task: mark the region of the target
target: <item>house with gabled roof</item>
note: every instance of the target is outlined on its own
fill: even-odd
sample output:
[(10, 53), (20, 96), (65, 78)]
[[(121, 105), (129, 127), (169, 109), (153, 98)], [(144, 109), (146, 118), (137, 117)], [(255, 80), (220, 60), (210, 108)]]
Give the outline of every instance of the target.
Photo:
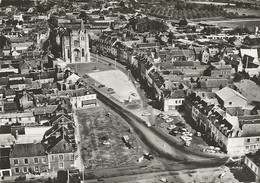
[(247, 106), (248, 100), (243, 95), (236, 91), (228, 87), (225, 87), (220, 90), (216, 92), (216, 96), (218, 100), (220, 105), (225, 108), (230, 107), (241, 107), (243, 108)]
[(27, 144), (16, 144), (13, 148), (10, 153), (10, 163), (12, 174), (13, 175), (22, 175), (30, 173), (34, 174), (36, 173), (47, 172), (48, 170), (48, 159), (44, 145), (40, 143), (31, 143)]
[(64, 116), (59, 116), (53, 123), (53, 127), (48, 130), (45, 133), (43, 137), (42, 143), (44, 144), (46, 151), (48, 155), (49, 163), (49, 170), (55, 172), (62, 169), (71, 169), (74, 164), (74, 154), (77, 148), (76, 149), (75, 134), (74, 136), (75, 130), (75, 125), (73, 121), (67, 120), (68, 118)]

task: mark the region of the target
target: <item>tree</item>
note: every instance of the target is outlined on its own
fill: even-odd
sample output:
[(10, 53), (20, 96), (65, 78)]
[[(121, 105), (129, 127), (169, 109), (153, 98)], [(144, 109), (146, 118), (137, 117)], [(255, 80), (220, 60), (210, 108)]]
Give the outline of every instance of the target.
[(201, 32), (207, 35), (216, 34), (218, 34), (222, 32), (221, 28), (217, 26), (205, 26), (203, 30)]
[(179, 25), (182, 26), (187, 26), (188, 24), (188, 23), (187, 19), (183, 18), (185, 19), (181, 19), (179, 22)]

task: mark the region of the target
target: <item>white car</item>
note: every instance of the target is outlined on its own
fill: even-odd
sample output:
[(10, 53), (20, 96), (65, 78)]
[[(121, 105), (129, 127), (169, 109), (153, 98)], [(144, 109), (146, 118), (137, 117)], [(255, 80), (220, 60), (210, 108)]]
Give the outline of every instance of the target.
[(185, 135), (191, 137), (193, 134), (190, 132), (182, 132), (182, 135)]
[(174, 125), (169, 125), (171, 126), (167, 127), (168, 130), (172, 130), (176, 128), (178, 126)]
[(103, 145), (110, 145), (110, 142), (105, 140), (103, 143)]
[(165, 122), (168, 123), (172, 122), (174, 120), (172, 118), (168, 118), (168, 120), (167, 118)]
[(168, 115), (164, 115), (163, 117), (162, 115), (162, 119), (166, 120), (167, 119), (170, 117)]
[(151, 116), (151, 113), (147, 112), (144, 112), (143, 111), (142, 116)]
[(147, 127), (151, 127), (152, 126), (149, 122), (145, 122), (145, 123)]
[(193, 139), (190, 137), (185, 136), (181, 136), (181, 139), (185, 141), (189, 141)]

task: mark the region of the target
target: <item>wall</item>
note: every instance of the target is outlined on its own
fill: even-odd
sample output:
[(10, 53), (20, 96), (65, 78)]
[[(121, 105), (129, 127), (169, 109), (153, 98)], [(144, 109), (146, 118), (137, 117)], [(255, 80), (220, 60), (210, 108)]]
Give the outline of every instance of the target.
[(228, 99), (224, 101), (224, 107), (240, 107), (244, 108), (247, 104), (247, 100), (244, 99), (238, 96), (234, 96), (234, 97)]
[[(28, 157), (10, 158), (10, 163), (12, 174), (13, 175), (20, 175), (25, 174), (29, 172), (29, 168), (31, 168), (32, 172), (35, 171), (35, 167), (38, 167), (38, 172), (42, 172), (47, 170), (48, 166), (48, 161), (47, 154), (46, 156), (42, 156)], [(14, 162), (15, 159), (18, 159), (19, 162), (18, 165), (15, 165)], [(24, 159), (28, 159), (29, 160), (28, 164), (26, 164), (24, 163)], [(38, 158), (38, 163), (36, 163), (34, 162), (34, 158)], [(19, 168), (19, 173), (16, 173), (15, 169), (18, 168)], [(24, 172), (24, 167), (27, 167), (27, 172)], [(46, 162), (43, 162), (43, 158), (47, 159), (46, 160)]]
[(177, 106), (179, 106), (183, 105), (184, 99), (185, 98), (175, 98), (173, 99), (164, 99), (164, 111), (166, 111), (173, 110), (177, 108)]
[[(48, 155), (49, 165), (49, 171), (52, 172), (57, 172), (59, 170), (66, 170), (72, 168), (74, 165), (74, 153), (62, 153), (58, 154), (50, 154)], [(62, 158), (61, 160), (59, 155), (63, 156), (63, 160)], [(63, 166), (63, 167), (61, 166), (62, 164)]]

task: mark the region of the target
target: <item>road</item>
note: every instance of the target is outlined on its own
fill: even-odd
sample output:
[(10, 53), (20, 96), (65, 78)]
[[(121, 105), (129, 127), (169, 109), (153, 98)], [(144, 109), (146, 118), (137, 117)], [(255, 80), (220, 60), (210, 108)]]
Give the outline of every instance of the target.
[(117, 113), (125, 120), (129, 123), (140, 138), (151, 150), (155, 154), (159, 157), (173, 161), (180, 161), (186, 164), (192, 163), (198, 167), (210, 167), (223, 165), (226, 161), (228, 157), (221, 157), (204, 153), (194, 151), (182, 146), (175, 143), (169, 137), (153, 127), (149, 128), (145, 126), (143, 120), (135, 115), (130, 111), (126, 109), (118, 102), (113, 99), (109, 96), (98, 89), (97, 87), (93, 86), (94, 90), (98, 93), (98, 97), (101, 101), (112, 109)]

